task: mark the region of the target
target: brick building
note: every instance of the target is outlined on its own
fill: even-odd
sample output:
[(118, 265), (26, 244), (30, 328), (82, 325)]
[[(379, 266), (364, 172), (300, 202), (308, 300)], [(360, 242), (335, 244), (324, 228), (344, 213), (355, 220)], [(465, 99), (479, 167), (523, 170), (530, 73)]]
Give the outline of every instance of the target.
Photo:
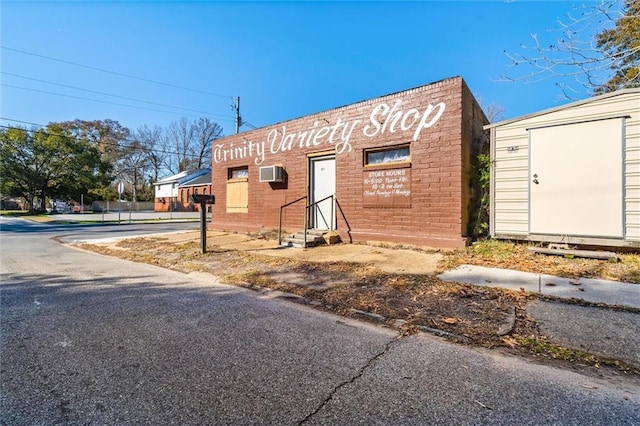
[(383, 241), (442, 247), (462, 247), (466, 244), (472, 194), (470, 185), (471, 159), (474, 149), (485, 136), (483, 127), (488, 121), (462, 78), (454, 77), (423, 86), (341, 107), (216, 140), (213, 147), (213, 192), (216, 196), (212, 228), (242, 231), (277, 229), (282, 215), (282, 229), (292, 232), (307, 228), (323, 230), (335, 229), (344, 241)]
[(191, 196), (195, 194), (211, 194), (212, 189), (211, 180), (211, 169), (206, 168), (192, 172), (184, 171), (172, 176), (167, 177), (154, 183), (155, 196), (154, 207), (154, 211), (160, 212), (179, 211), (199, 211), (199, 205), (191, 201)]

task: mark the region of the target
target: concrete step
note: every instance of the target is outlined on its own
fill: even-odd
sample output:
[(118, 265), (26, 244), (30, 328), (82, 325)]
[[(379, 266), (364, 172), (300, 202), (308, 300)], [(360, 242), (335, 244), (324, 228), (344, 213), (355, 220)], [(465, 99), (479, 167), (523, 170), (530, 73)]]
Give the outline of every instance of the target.
[[(312, 247), (318, 245), (324, 244), (323, 235), (329, 231), (312, 230), (308, 230), (306, 234), (306, 247)], [(302, 231), (298, 232), (282, 239), (284, 246), (300, 247), (304, 247), (305, 241), (305, 233)]]

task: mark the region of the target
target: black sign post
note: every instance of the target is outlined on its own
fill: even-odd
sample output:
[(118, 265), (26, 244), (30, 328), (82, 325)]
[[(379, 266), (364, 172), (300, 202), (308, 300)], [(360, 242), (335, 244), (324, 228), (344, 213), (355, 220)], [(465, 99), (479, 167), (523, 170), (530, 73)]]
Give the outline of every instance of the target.
[(200, 205), (200, 214), (201, 236), (201, 250), (204, 255), (206, 252), (206, 206), (209, 204), (215, 204), (215, 195), (199, 194), (195, 194), (191, 196), (192, 202), (196, 203)]

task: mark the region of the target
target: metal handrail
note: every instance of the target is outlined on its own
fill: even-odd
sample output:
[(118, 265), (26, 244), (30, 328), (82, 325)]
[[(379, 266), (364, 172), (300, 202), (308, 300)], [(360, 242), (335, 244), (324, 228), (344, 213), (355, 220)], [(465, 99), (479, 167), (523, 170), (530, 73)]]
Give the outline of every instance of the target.
[[(278, 234), (278, 245), (281, 245), (282, 241), (282, 216), (284, 208), (285, 208), (302, 200), (306, 200), (308, 196), (304, 196), (300, 198), (285, 204), (280, 207), (279, 223)], [(305, 235), (306, 233), (306, 228), (307, 224), (306, 215), (306, 210), (305, 213)]]
[[(307, 239), (307, 231), (309, 227), (308, 221), (309, 217), (309, 209), (326, 200), (332, 199), (331, 212), (331, 225), (329, 225), (323, 215), (321, 216), (329, 229), (334, 230), (334, 213), (337, 205), (337, 209), (341, 214), (347, 227), (347, 232), (350, 242), (352, 242), (351, 231), (351, 227), (347, 220), (345, 215), (334, 193), (333, 194), (322, 199), (305, 206), (304, 225), (304, 236), (303, 247), (306, 247)], [(307, 196), (304, 196), (285, 204), (280, 207), (280, 211), (278, 235), (278, 245), (281, 245), (282, 241), (282, 215), (284, 208), (303, 200), (307, 200)]]
[[(335, 200), (335, 193), (324, 198), (306, 206), (305, 217), (304, 241), (303, 247), (306, 247), (307, 237), (309, 210), (312, 207), (320, 203), (329, 199)], [(334, 226), (333, 220), (334, 216), (334, 209), (335, 201), (332, 201), (331, 208), (331, 225), (329, 225), (324, 217), (320, 211), (320, 213), (325, 223), (330, 230), (333, 230)]]
[[(335, 199), (335, 195), (330, 195), (320, 200), (306, 206), (308, 207), (305, 208), (309, 209), (314, 206), (318, 204), (331, 198), (331, 199)], [(332, 230), (333, 230), (333, 222), (330, 227), (323, 215), (320, 213), (324, 221), (325, 225)], [(334, 213), (334, 202), (332, 202), (331, 214), (331, 218), (333, 219)]]
[(351, 234), (351, 229), (352, 229), (340, 204), (336, 196), (335, 203), (336, 205), (341, 214), (344, 221), (347, 227), (347, 234), (349, 237), (349, 243), (352, 243), (353, 241)]

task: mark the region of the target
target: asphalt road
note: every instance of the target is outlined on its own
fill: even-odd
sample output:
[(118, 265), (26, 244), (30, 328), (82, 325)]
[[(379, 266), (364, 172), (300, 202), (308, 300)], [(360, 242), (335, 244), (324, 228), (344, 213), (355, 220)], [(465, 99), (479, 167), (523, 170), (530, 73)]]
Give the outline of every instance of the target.
[(98, 222), (88, 223), (74, 223), (62, 224), (42, 222), (35, 222), (12, 218), (0, 218), (0, 232), (2, 232), (3, 240), (8, 241), (10, 236), (16, 237), (19, 242), (21, 237), (36, 236), (42, 238), (55, 238), (66, 243), (118, 238), (125, 238), (135, 236), (164, 233), (200, 230), (200, 222), (175, 222), (167, 221), (155, 223), (141, 223), (137, 222), (116, 224), (103, 224)]
[[(599, 377), (535, 363), (494, 351), (466, 348), (426, 335), (399, 338), (396, 331), (323, 313), (289, 302), (262, 297), (254, 292), (218, 284), (215, 277), (201, 274), (188, 275), (75, 250), (50, 239), (56, 235), (72, 241), (76, 233), (104, 238), (102, 231), (45, 225), (29, 226), (18, 220), (0, 219), (0, 253), (1, 259), (0, 424), (13, 425), (68, 424), (150, 424), (346, 424), (608, 424), (640, 424), (640, 379), (610, 372)], [(135, 231), (157, 232), (157, 227)]]

